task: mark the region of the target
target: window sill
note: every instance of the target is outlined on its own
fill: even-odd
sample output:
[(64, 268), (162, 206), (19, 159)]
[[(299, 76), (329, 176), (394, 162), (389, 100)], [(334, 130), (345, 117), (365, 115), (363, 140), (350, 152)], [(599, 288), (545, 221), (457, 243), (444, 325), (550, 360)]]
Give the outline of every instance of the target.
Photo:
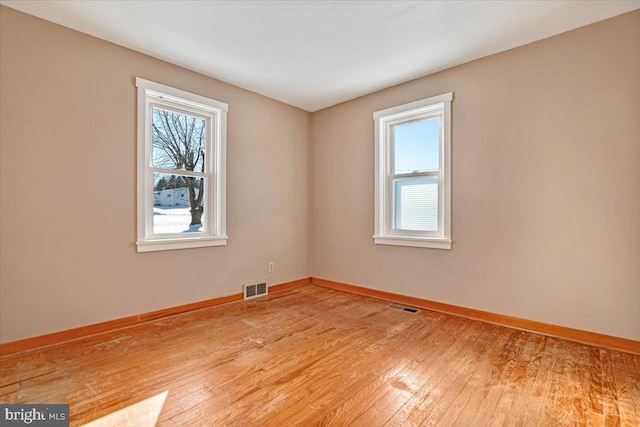
[(137, 248), (137, 252), (144, 252), (168, 250), (205, 247), (216, 246), (223, 246), (227, 244), (228, 236), (210, 236), (208, 237), (202, 237), (178, 239), (160, 239), (140, 241), (136, 242)]
[(377, 244), (400, 246), (419, 247), (426, 248), (445, 249), (450, 250), (452, 241), (446, 238), (431, 238), (408, 236), (373, 235), (374, 243)]

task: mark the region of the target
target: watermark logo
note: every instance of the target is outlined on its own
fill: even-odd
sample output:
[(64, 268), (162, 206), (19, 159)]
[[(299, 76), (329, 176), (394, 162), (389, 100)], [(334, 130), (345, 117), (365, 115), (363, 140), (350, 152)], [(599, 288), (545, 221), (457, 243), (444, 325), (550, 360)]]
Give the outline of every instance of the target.
[(5, 426), (27, 426), (50, 427), (69, 427), (69, 404), (35, 404), (31, 405), (23, 404), (0, 404), (0, 425)]

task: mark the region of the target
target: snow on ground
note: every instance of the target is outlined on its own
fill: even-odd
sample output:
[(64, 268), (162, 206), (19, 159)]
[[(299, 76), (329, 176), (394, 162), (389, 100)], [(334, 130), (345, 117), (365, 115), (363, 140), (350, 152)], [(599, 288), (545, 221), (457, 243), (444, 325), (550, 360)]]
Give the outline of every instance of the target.
[(154, 206), (153, 225), (154, 234), (177, 233), (190, 233), (202, 231), (202, 225), (190, 226), (191, 218), (190, 207), (174, 206), (170, 207), (166, 206)]

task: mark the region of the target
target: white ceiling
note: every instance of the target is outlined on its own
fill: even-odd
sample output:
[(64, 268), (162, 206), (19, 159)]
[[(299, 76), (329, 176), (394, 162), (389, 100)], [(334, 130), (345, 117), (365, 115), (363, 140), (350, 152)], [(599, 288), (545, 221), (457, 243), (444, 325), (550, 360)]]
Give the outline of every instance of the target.
[(314, 111), (425, 75), (640, 8), (640, 0), (616, 1), (323, 1), (59, 1), (0, 0), (1, 4), (112, 42), (310, 111)]

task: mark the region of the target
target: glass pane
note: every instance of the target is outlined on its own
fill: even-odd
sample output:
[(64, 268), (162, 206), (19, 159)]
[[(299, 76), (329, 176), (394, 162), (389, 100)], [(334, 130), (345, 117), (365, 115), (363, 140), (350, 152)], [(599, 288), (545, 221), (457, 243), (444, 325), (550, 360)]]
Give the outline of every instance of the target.
[(427, 231), (438, 231), (438, 177), (420, 177), (418, 178), (402, 179), (396, 180), (394, 184), (395, 202), (395, 229), (404, 230)]
[(166, 169), (178, 169), (200, 172), (204, 172), (204, 162), (206, 139), (206, 121), (201, 118), (158, 108), (152, 108), (152, 134), (153, 156), (153, 166)]
[(435, 118), (392, 127), (393, 129), (394, 153), (394, 174), (399, 174), (439, 170), (440, 149), (440, 118)]
[(197, 233), (206, 231), (205, 226), (206, 213), (204, 209), (205, 204), (204, 193), (205, 178), (199, 178), (158, 173), (154, 173), (154, 183), (153, 234)]

